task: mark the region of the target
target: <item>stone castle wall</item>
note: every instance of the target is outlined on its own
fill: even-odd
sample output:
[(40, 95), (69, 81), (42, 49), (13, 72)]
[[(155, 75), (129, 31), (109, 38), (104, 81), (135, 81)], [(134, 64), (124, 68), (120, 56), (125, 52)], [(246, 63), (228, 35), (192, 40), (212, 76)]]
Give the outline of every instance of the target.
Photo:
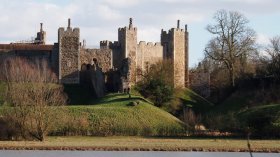
[(173, 67), (174, 75), (169, 77), (173, 77), (174, 83), (174, 87), (177, 88), (181, 88), (186, 86), (186, 80), (188, 80), (188, 76), (186, 79), (186, 72), (188, 64), (188, 36), (186, 36), (188, 32), (184, 30), (179, 28), (179, 25), (177, 28), (173, 28), (167, 32), (162, 30), (161, 37), (161, 43), (163, 46), (163, 53), (164, 59), (170, 59), (173, 63)]
[(80, 60), (80, 32), (79, 28), (74, 28), (73, 31), (69, 24), (68, 29), (64, 30), (64, 28), (59, 28), (58, 33), (59, 56), (59, 79), (61, 83), (72, 84), (79, 84), (79, 80)]
[(135, 84), (136, 83), (136, 79), (137, 55), (137, 28), (132, 26), (132, 19), (130, 19), (130, 22), (129, 27), (119, 28), (118, 32), (119, 36), (119, 41), (121, 49), (123, 59), (126, 58), (130, 58), (131, 60), (131, 66), (129, 66), (131, 74), (130, 75), (130, 84), (131, 86)]
[(107, 72), (111, 69), (113, 68), (113, 57), (112, 50), (110, 49), (81, 49), (80, 60), (80, 64), (93, 64), (94, 60), (96, 60), (98, 65), (102, 70), (102, 72)]
[(174, 72), (174, 87), (185, 87), (185, 41), (185, 34), (184, 30), (178, 29), (172, 29), (172, 34), (174, 34), (174, 52), (173, 56)]
[(120, 43), (117, 41), (112, 42), (107, 40), (103, 40), (105, 41), (100, 41), (100, 49), (108, 49), (112, 50), (112, 57), (113, 65), (113, 69), (120, 69), (122, 62), (123, 58), (123, 54), (122, 54), (123, 52), (121, 48)]
[[(42, 44), (40, 48), (29, 44), (22, 44), (22, 46), (18, 46), (19, 50), (12, 45), (8, 44), (2, 46), (0, 45), (0, 56), (16, 56), (18, 55), (28, 57), (43, 58), (48, 60), (56, 73), (57, 73), (61, 83), (72, 84), (76, 84), (80, 83), (80, 73), (82, 65), (89, 65), (98, 64), (98, 66), (103, 73), (109, 72), (114, 73), (120, 73), (121, 69), (129, 74), (123, 76), (124, 78), (128, 76), (127, 81), (129, 79), (128, 86), (133, 86), (137, 81), (141, 80), (137, 76), (137, 70), (138, 68), (144, 71), (151, 65), (161, 60), (167, 59), (171, 59), (173, 62), (172, 66), (174, 70), (174, 75), (170, 76), (174, 81), (174, 87), (183, 87), (188, 86), (188, 35), (187, 28), (184, 30), (179, 28), (179, 20), (177, 28), (172, 28), (167, 32), (162, 30), (161, 35), (161, 43), (151, 43), (141, 42), (137, 45), (137, 28), (133, 26), (131, 18), (128, 27), (120, 28), (118, 30), (118, 41), (113, 42), (107, 41), (100, 41), (100, 49), (86, 49), (85, 45), (81, 46), (80, 41), (80, 32), (79, 28), (72, 29), (70, 26), (70, 18), (68, 21), (68, 25), (67, 29), (61, 28), (58, 29), (58, 42), (50, 46)], [(40, 33), (38, 35), (38, 39), (43, 42), (45, 38), (45, 33), (41, 27)], [(123, 67), (125, 59), (129, 61), (127, 69)], [(6, 48), (10, 46), (10, 50)]]
[(187, 30), (187, 25), (185, 25), (185, 87), (186, 87), (188, 88), (190, 84), (189, 77), (189, 32)]
[(143, 41), (141, 41), (137, 46), (137, 68), (141, 69), (143, 71), (147, 70), (147, 66), (157, 63), (159, 61), (163, 60), (163, 45), (162, 47), (161, 43), (155, 43), (149, 42), (147, 43)]

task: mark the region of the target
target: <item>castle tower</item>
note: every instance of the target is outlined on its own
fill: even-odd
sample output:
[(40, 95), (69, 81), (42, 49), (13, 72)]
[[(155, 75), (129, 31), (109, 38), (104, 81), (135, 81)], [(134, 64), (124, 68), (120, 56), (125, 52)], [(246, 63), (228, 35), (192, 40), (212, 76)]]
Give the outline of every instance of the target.
[(40, 32), (37, 32), (37, 37), (35, 39), (35, 44), (41, 44), (45, 45), (46, 41), (45, 43), (46, 39), (46, 33), (43, 29), (43, 23), (40, 23)]
[(185, 87), (187, 87), (188, 89), (189, 85), (189, 36), (188, 27), (189, 26), (185, 25)]
[(129, 20), (129, 25), (128, 27), (120, 28), (118, 30), (118, 39), (121, 49), (121, 60), (125, 59), (126, 58), (130, 58), (131, 62), (131, 66), (129, 68), (130, 74), (131, 74), (129, 79), (132, 86), (133, 85), (136, 83), (136, 68), (137, 62), (136, 64), (137, 58), (136, 60), (137, 52), (137, 28), (135, 27), (133, 27), (133, 20), (131, 17)]
[(68, 26), (66, 30), (62, 27), (58, 29), (58, 33), (59, 61), (59, 81), (60, 83), (69, 84), (79, 84), (79, 79), (80, 61), (79, 63), (80, 57), (80, 32), (79, 28), (76, 28), (72, 29), (71, 25), (71, 21), (72, 20), (68, 19)]
[(181, 88), (186, 87), (186, 69), (188, 69), (188, 34), (187, 30), (180, 29), (180, 22), (178, 19), (177, 24), (177, 28), (171, 28), (167, 34), (167, 32), (162, 30), (161, 35), (161, 43), (163, 46), (164, 59), (171, 59), (171, 60), (173, 64), (173, 73), (174, 87), (177, 88)]

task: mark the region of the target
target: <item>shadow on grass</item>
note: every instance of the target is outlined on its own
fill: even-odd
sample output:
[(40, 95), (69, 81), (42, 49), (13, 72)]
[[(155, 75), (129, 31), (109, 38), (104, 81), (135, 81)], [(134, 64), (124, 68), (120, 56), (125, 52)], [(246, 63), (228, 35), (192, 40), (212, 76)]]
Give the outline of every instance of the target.
[[(96, 100), (96, 101), (92, 103), (97, 104), (113, 103), (125, 102), (132, 101), (137, 101), (137, 100), (145, 102), (150, 104), (152, 103), (147, 100), (139, 96), (140, 97), (136, 96), (131, 96), (129, 99), (129, 95), (125, 94), (112, 94), (114, 95), (109, 95), (104, 98), (100, 99), (101, 100)], [(117, 96), (124, 96), (119, 98)]]

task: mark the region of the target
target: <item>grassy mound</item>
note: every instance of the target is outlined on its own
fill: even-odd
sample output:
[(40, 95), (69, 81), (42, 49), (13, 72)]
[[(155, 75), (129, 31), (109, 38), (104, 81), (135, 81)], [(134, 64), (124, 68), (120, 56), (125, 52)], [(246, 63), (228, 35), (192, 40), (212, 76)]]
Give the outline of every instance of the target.
[(67, 119), (65, 125), (61, 125), (57, 130), (58, 132), (84, 134), (94, 135), (98, 136), (119, 135), (130, 135), (153, 136), (176, 136), (184, 133), (184, 127), (182, 122), (175, 117), (168, 113), (154, 106), (147, 100), (139, 96), (131, 96), (131, 98), (126, 94), (110, 94), (105, 97), (101, 99), (97, 99), (91, 103), (95, 105), (84, 105), (66, 106), (69, 110), (69, 117), (65, 118)]
[(276, 92), (267, 90), (266, 91), (254, 90), (238, 90), (230, 96), (222, 103), (214, 107), (208, 112), (209, 118), (207, 119), (209, 127), (217, 125), (216, 128), (222, 129), (226, 129), (227, 131), (236, 130), (241, 130), (246, 131), (249, 127), (254, 136), (265, 137), (280, 137), (280, 105), (274, 99)]
[(200, 114), (207, 113), (212, 107), (213, 109), (214, 104), (213, 104), (202, 97), (196, 93), (189, 89), (185, 89), (183, 90), (178, 91), (175, 93), (175, 97), (179, 98), (183, 103), (185, 106), (190, 107), (197, 113), (202, 113)]
[(238, 115), (238, 119), (242, 122), (243, 126), (246, 126), (250, 128), (252, 132), (258, 135), (272, 136), (276, 136), (280, 137), (280, 104), (275, 104), (273, 105), (269, 105), (253, 107), (246, 110), (237, 114)]
[(216, 106), (210, 111), (217, 113), (223, 113), (234, 112), (238, 112), (246, 110), (251, 104), (251, 100), (255, 99), (254, 98), (254, 94), (252, 92), (240, 91), (239, 91), (234, 93), (230, 96), (222, 103)]

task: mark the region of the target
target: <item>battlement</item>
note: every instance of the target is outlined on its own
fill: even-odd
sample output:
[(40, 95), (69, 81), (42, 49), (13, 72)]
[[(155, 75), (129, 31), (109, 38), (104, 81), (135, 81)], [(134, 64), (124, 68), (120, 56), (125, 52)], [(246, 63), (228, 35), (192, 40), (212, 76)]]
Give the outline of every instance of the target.
[(182, 33), (186, 33), (187, 31), (187, 27), (188, 29), (187, 25), (185, 25), (185, 29), (181, 29), (180, 26), (180, 20), (178, 20), (177, 24), (177, 28), (172, 28), (167, 31), (166, 31), (162, 29), (161, 31), (161, 35), (166, 37), (167, 36), (172, 34), (176, 32)]
[(165, 32), (162, 28), (161, 33), (161, 34), (166, 35), (168, 34), (166, 30)]
[(100, 40), (100, 44), (104, 45), (108, 45), (108, 47), (110, 43), (113, 43), (110, 41), (106, 40), (102, 40), (101, 42)]
[(112, 42), (107, 40), (102, 40), (104, 41), (100, 41), (100, 48), (103, 49), (109, 49), (109, 47)]
[(160, 42), (157, 42), (153, 43), (155, 42), (150, 42), (140, 41), (138, 45), (136, 46), (140, 46), (153, 47), (157, 47), (162, 46)]
[(72, 30), (71, 24), (71, 20), (69, 17), (68, 22), (68, 28), (67, 26), (66, 31), (64, 27), (59, 27), (58, 32), (60, 34), (78, 35), (79, 37), (80, 33), (80, 29), (77, 27), (76, 27), (73, 29)]
[(78, 28), (71, 29), (73, 28), (67, 28), (66, 31), (64, 27), (60, 27), (58, 30), (59, 33), (69, 33), (73, 34), (71, 33), (78, 34), (80, 33), (80, 29)]
[(185, 30), (184, 29), (176, 28), (172, 28), (169, 30), (169, 34), (171, 31), (172, 33), (175, 32), (180, 32), (185, 33)]
[(128, 31), (132, 31), (137, 32), (137, 27), (130, 28), (125, 26), (126, 27), (120, 28), (118, 28), (118, 31), (121, 32)]
[(104, 41), (100, 41), (100, 49), (114, 49), (119, 48), (120, 45), (118, 41), (114, 41), (114, 42), (106, 40), (102, 40)]
[(114, 48), (112, 49), (117, 48), (120, 46), (120, 45), (118, 41), (114, 41), (113, 44), (111, 41), (110, 46), (110, 48)]

